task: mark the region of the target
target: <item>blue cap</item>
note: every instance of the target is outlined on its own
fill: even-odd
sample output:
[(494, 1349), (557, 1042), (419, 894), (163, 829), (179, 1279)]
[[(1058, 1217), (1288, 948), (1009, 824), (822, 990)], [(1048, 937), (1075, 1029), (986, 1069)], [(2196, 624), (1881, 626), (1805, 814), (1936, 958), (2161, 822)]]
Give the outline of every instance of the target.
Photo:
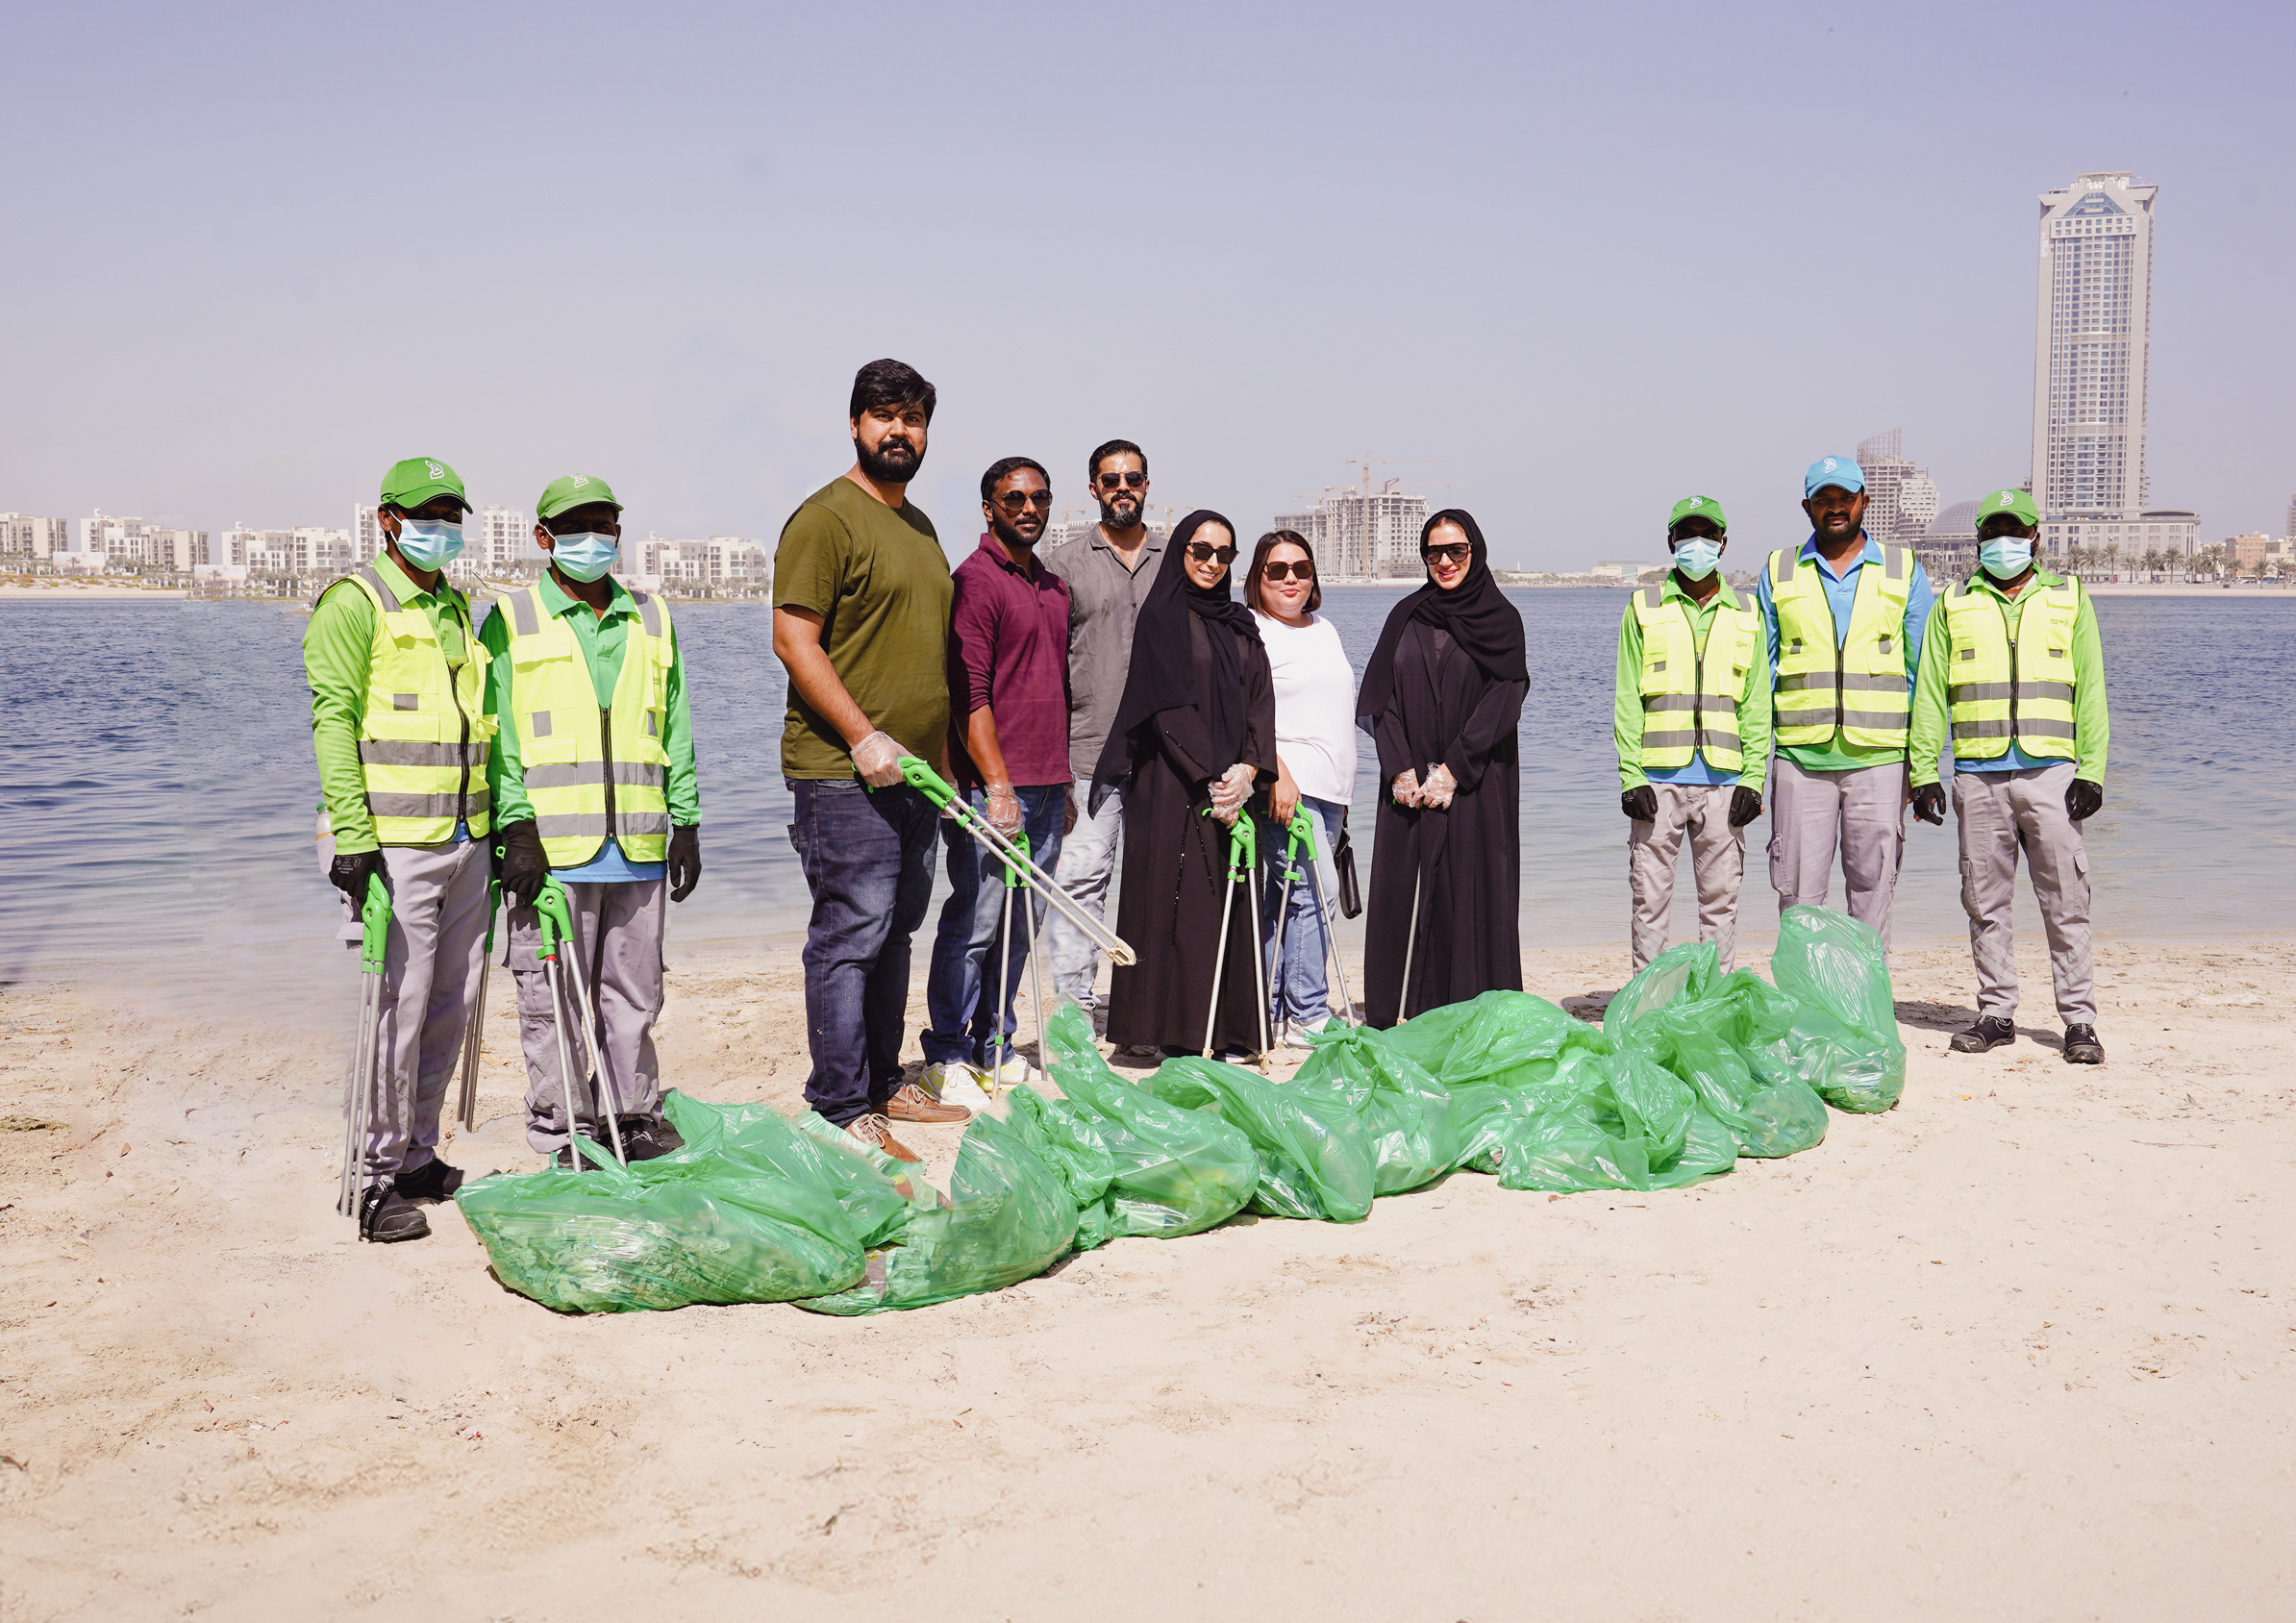
[(1855, 459), (1847, 457), (1825, 457), (1809, 465), (1805, 477), (1805, 498), (1810, 497), (1820, 487), (1833, 486), (1854, 494), (1865, 488), (1862, 470)]

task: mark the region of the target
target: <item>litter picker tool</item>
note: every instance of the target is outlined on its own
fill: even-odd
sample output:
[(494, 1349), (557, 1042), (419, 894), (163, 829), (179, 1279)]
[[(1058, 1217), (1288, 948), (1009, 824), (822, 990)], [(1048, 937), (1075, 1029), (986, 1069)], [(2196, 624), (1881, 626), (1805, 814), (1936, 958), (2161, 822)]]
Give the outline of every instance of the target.
[(567, 961), (578, 954), (579, 943), (572, 923), (572, 907), (561, 882), (555, 876), (546, 879), (534, 903), (540, 943), (536, 956), (545, 963), (545, 980), (550, 987), (569, 1139), (575, 1170), (582, 1169), (582, 1157), (575, 1143), (579, 1130), (573, 1085), (573, 1051), (568, 1044), (565, 984), (571, 982), (582, 1015), (586, 1040), (580, 1047), (589, 1061), (588, 1069), (600, 1112), (606, 1116), (616, 1161), (627, 1165), (618, 1125), (618, 1109), (597, 1039), (588, 996), (579, 968)]
[(380, 1007), (391, 909), (387, 891), (381, 875), (370, 875), (367, 895), (362, 910), (362, 998), (357, 1044), (349, 1080), (345, 1143), (338, 1209), (343, 1215), (358, 1216), (363, 1193), (363, 1161), (373, 1116), (379, 1061)]
[(1272, 955), (1276, 969), (1278, 996), (1283, 988), (1284, 949), (1289, 911), (1289, 891), (1300, 876), (1300, 859), (1305, 855), (1306, 871), (1334, 976), (1337, 981), (1350, 1024), (1357, 1023), (1356, 1010), (1347, 986), (1320, 881), (1318, 845), (1314, 819), (1304, 806), (1296, 808), (1287, 829), (1279, 902), (1279, 914)]
[[(1034, 905), (1028, 893), (1036, 887), (1011, 860), (1004, 862), (1004, 892), (1000, 927), (1001, 962), (992, 1006), (995, 1014), (998, 1043), (1004, 1059), (1009, 1060), (1012, 1052), (1011, 1035), (1006, 1029), (1006, 1008), (1011, 985), (1010, 961), (1012, 917), (1016, 891), (1020, 892), (1017, 903), (1027, 924), (1029, 961), (1034, 982), (1038, 1065), (1041, 1070), (1047, 1051), (1045, 1042), (1041, 974), (1036, 950)], [(1036, 871), (1031, 858), (1032, 846), (1024, 829), (1011, 841), (1032, 872)], [(992, 1077), (992, 1096), (996, 1087)]]
[(999, 833), (920, 757), (903, 756), (899, 762), (905, 780), (1006, 864), (1018, 866), (1048, 904), (1087, 936), (1114, 964), (1131, 965), (1137, 961), (1133, 948), (1069, 896), (1054, 878), (1031, 861), (1024, 841), (1018, 845)]
[(1211, 1059), (1235, 897), (1238, 888), (1247, 888), (1247, 904), (1253, 911), (1254, 975), (1260, 1038), (1259, 1062), (1263, 1075), (1268, 1069), (1267, 1002), (1257, 883), (1258, 861), (1256, 821), (1248, 810), (1240, 810), (1234, 823), (1228, 825), (1229, 856), (1218, 941), (1202, 1055)]
[(474, 1131), (478, 1069), (490, 960), (501, 891), (499, 880), (490, 879), (488, 915), (478, 984), (465, 1027), (457, 1116), (465, 1132)]
[(1416, 937), (1416, 927), (1420, 905), (1423, 870), (1414, 870), (1413, 898), (1398, 1001), (1396, 1021), (1399, 1025), (1409, 1018), (1408, 999), (1410, 983), (1410, 968)]

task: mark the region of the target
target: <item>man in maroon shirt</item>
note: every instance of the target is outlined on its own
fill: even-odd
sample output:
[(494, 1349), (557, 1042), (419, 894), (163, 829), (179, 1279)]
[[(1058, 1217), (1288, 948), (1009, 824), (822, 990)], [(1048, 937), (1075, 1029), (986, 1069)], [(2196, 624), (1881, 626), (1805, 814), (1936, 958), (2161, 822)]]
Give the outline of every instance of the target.
[[(955, 568), (950, 656), (952, 762), (958, 787), (996, 830), (1010, 837), (1025, 833), (1033, 861), (1049, 873), (1057, 861), (1069, 787), (1067, 667), (1069, 591), (1034, 555), (1051, 509), (1050, 479), (1039, 462), (1008, 457), (992, 464), (982, 479), (983, 511), (990, 528), (974, 553)], [(998, 934), (1004, 900), (1004, 865), (952, 821), (943, 821), (951, 894), (942, 911), (929, 970), (924, 1087), (937, 1098), (945, 1086), (991, 1076), (1002, 1086), (1028, 1080), (1028, 1064), (1010, 1053), (1013, 996), (1026, 964), (1031, 932), (1017, 903), (1030, 899), (1041, 929), (1045, 904), (1031, 891), (1016, 894), (1010, 951)]]

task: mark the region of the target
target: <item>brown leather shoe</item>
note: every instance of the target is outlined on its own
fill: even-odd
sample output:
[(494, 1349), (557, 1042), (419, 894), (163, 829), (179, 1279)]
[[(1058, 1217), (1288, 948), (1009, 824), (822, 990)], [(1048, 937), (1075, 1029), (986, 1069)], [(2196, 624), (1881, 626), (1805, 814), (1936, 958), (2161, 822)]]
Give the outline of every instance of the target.
[(923, 1124), (947, 1124), (968, 1121), (972, 1113), (969, 1109), (936, 1100), (928, 1095), (918, 1084), (911, 1083), (895, 1092), (886, 1105), (884, 1114), (893, 1120)]
[(910, 1150), (891, 1135), (886, 1117), (881, 1114), (865, 1114), (846, 1124), (845, 1131), (863, 1146), (880, 1151), (897, 1161), (908, 1163), (919, 1163), (922, 1158)]

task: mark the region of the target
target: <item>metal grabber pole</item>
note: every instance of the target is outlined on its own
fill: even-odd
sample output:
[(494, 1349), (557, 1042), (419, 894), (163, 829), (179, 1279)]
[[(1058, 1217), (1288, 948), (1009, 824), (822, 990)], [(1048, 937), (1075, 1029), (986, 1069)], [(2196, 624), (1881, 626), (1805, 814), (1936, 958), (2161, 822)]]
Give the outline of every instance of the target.
[(1410, 967), (1416, 937), (1416, 924), (1419, 913), (1423, 872), (1415, 868), (1413, 898), (1397, 1010), (1396, 1023), (1400, 1024), (1409, 1018), (1408, 998), (1410, 982)]
[(1266, 971), (1266, 939), (1260, 868), (1257, 852), (1257, 819), (1247, 806), (1239, 812), (1236, 823), (1232, 826), (1232, 848), (1235, 843), (1235, 831), (1244, 831), (1242, 841), (1248, 862), (1249, 903), (1252, 916), (1253, 962), (1260, 1042), (1258, 1061), (1262, 1076), (1270, 1074), (1269, 997)]
[(999, 932), (999, 974), (994, 994), (989, 1000), (995, 1024), (995, 1042), (989, 1051), (993, 1056), (986, 1090), (990, 1098), (997, 1098), (1003, 1065), (1011, 1056), (1011, 1040), (1004, 1024), (1004, 989), (1010, 978), (1011, 923), (1016, 874), (1009, 861), (1004, 868)]
[(379, 1058), (380, 1003), (391, 910), (387, 891), (381, 875), (370, 875), (367, 895), (361, 911), (362, 929), (361, 957), (362, 995), (358, 1038), (348, 1084), (345, 1144), (337, 1212), (357, 1218), (363, 1193), (364, 1154), (371, 1128)]
[(536, 904), (538, 920), (546, 911), (570, 950), (559, 959), (559, 974), (573, 985), (585, 1037), (584, 1046), (596, 1100), (608, 1121), (610, 1138), (617, 1161), (627, 1166), (618, 1122), (618, 1097), (608, 1074), (601, 1031), (590, 1000), (586, 979), (581, 967), (579, 938), (573, 927), (571, 900), (561, 882), (554, 877), (546, 879)]
[[(1235, 891), (1246, 878), (1239, 864), (1246, 861), (1256, 863), (1256, 841), (1248, 810), (1239, 809), (1235, 822), (1228, 825), (1229, 856), (1221, 917), (1202, 1056), (1209, 1059), (1213, 1057), (1212, 1044), (1216, 1024)], [(1261, 1023), (1264, 1030), (1264, 998), (1262, 994)], [(1255, 964), (1255, 986), (1261, 984)], [(1205, 808), (1202, 814), (1211, 816), (1210, 808)]]
[(489, 879), (487, 922), (478, 984), (465, 1027), (457, 1116), (465, 1132), (475, 1131), (477, 1078), (491, 951), (501, 892), (500, 881)]
[(1360, 1024), (1359, 1012), (1348, 987), (1332, 919), (1336, 898), (1327, 900), (1321, 888), (1318, 861), (1310, 831), (1308, 874), (1332, 971), (1341, 992), (1344, 1010), (1350, 1025)]
[[(1022, 900), (1028, 930), (1028, 951), (1032, 981), (1032, 992), (1036, 1037), (1037, 1070), (1042, 1075), (1049, 1075), (1046, 1040), (1043, 986), (1036, 932), (1036, 910), (1033, 900), (1025, 896)], [(1032, 849), (1024, 829), (1018, 839), (1019, 849), (1025, 857), (1033, 856)], [(1036, 887), (1032, 882), (1024, 881), (1021, 887), (1033, 891)]]
[(1297, 878), (1297, 857), (1304, 839), (1309, 849), (1311, 863), (1314, 846), (1312, 821), (1305, 806), (1297, 806), (1287, 826), (1283, 869), (1279, 884), (1278, 917), (1270, 959), (1274, 966), (1272, 1001), (1280, 1004), (1285, 986), (1284, 950), (1287, 932), (1290, 890)]

